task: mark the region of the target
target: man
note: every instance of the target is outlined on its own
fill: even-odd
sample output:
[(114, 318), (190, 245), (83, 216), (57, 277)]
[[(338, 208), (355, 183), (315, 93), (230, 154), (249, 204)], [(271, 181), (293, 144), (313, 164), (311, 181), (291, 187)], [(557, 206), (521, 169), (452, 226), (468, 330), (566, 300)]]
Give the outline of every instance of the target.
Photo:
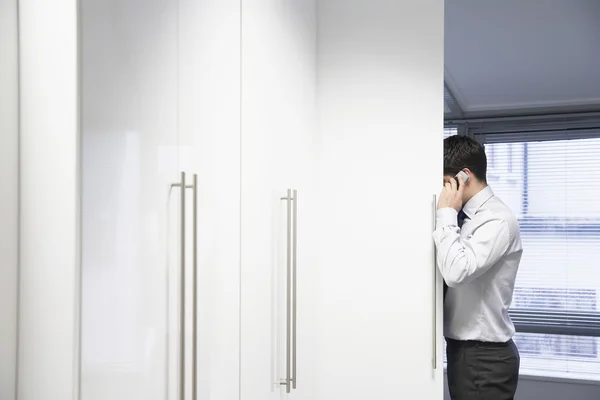
[[(436, 229), (433, 234), (437, 252), (437, 264), (446, 284), (444, 298), (444, 333), (447, 342), (448, 380), (450, 395), (453, 400), (506, 400), (513, 399), (517, 387), (520, 362), (519, 353), (512, 339), (515, 329), (507, 311), (512, 299), (516, 276), (522, 253), (522, 246), (517, 218), (510, 209), (496, 196), (487, 184), (487, 159), (483, 146), (473, 139), (463, 136), (452, 136), (444, 140), (444, 185), (438, 201)], [(469, 178), (455, 177), (461, 171)]]

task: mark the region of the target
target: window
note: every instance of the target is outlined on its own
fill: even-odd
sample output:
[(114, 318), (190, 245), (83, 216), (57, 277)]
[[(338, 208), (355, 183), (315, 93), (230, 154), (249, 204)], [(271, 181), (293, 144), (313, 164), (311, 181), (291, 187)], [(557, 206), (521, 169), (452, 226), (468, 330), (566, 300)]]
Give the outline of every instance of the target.
[(450, 136), (456, 135), (458, 133), (458, 129), (455, 127), (445, 127), (444, 130), (444, 136), (443, 134), (444, 139)]
[(582, 311), (583, 310), (595, 309), (597, 302), (597, 290), (574, 289), (564, 289), (520, 287), (516, 287), (515, 289), (512, 307), (521, 309), (525, 308), (543, 310), (551, 310), (562, 309)]
[[(598, 358), (600, 349), (596, 338), (592, 337), (570, 336), (546, 334), (530, 334), (518, 333), (515, 338), (524, 361), (540, 372), (540, 363), (545, 363), (544, 369), (561, 370), (565, 361), (580, 362), (584, 368), (588, 363), (590, 367), (595, 368), (594, 363)], [(577, 311), (595, 309), (598, 300), (596, 290), (574, 289), (533, 288), (528, 287), (516, 287), (512, 305), (514, 309), (552, 310), (563, 309)], [(553, 360), (562, 360), (559, 362), (554, 361), (550, 365), (544, 361), (549, 358)]]
[[(485, 143), (486, 153), (493, 153), (494, 162), (488, 165), (488, 182), (498, 196), (518, 215), (524, 250), (511, 310), (518, 332), (515, 338), (521, 352), (523, 372), (541, 375), (554, 374), (572, 375), (600, 380), (600, 338), (580, 334), (591, 320), (599, 321), (600, 307), (600, 138), (565, 140), (524, 141), (503, 143), (501, 135), (495, 134), (492, 143)], [(556, 334), (556, 331), (568, 332), (571, 320), (577, 322), (572, 335)], [(527, 332), (528, 328), (536, 332)]]
[[(520, 134), (512, 126), (510, 134), (475, 132), (474, 137), (484, 143), (488, 157), (488, 182), (495, 192), (517, 215), (520, 225), (524, 251), (510, 313), (517, 328), (515, 339), (521, 354), (521, 373), (535, 375), (569, 377), (581, 379), (600, 380), (600, 130), (588, 130), (566, 141), (566, 130), (551, 132), (544, 137), (542, 133)], [(445, 130), (444, 137), (457, 133), (457, 128), (453, 127)]]

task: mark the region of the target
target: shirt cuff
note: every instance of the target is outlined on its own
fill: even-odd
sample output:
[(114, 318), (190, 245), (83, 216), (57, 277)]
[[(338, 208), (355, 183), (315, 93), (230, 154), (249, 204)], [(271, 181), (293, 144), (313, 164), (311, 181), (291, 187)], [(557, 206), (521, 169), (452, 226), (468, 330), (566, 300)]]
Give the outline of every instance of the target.
[(454, 208), (449, 207), (445, 208), (437, 209), (437, 216), (436, 227), (439, 228), (447, 226), (458, 226), (458, 212)]

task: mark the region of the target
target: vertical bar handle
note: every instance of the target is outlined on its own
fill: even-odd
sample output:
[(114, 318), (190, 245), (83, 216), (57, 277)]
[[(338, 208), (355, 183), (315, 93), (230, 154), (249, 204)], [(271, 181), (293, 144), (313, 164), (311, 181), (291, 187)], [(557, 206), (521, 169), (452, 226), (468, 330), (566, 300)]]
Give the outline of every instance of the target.
[(292, 381), (293, 389), (296, 389), (297, 383), (297, 309), (297, 238), (297, 234), (298, 194), (297, 190), (293, 190), (293, 274), (293, 308), (292, 312), (293, 320), (293, 331), (292, 354), (293, 365), (292, 366)]
[(197, 222), (198, 182), (198, 178), (197, 174), (193, 174), (193, 184), (186, 187), (193, 189), (193, 267), (193, 325), (192, 348), (192, 399), (197, 400), (197, 263), (198, 260), (197, 255)]
[(186, 249), (186, 189), (193, 189), (193, 219), (192, 223), (193, 235), (193, 266), (192, 275), (193, 293), (192, 316), (193, 320), (192, 347), (192, 399), (197, 400), (197, 259), (197, 223), (198, 217), (197, 213), (198, 191), (197, 174), (193, 174), (193, 184), (186, 186), (186, 176), (185, 172), (181, 172), (181, 181), (170, 186), (181, 188), (180, 211), (180, 295), (180, 380), (179, 396), (181, 400), (185, 400), (185, 292), (186, 277), (185, 273)]
[(291, 393), (291, 353), (292, 349), (291, 342), (291, 328), (292, 318), (291, 314), (292, 302), (292, 248), (292, 190), (288, 188), (286, 197), (282, 197), (281, 200), (286, 200), (287, 220), (286, 251), (286, 344), (285, 363), (286, 375), (285, 379), (280, 382), (280, 385), (286, 386), (286, 392)]
[(287, 191), (287, 249), (286, 259), (287, 263), (287, 279), (286, 316), (286, 392), (291, 393), (291, 359), (290, 355), (291, 351), (291, 312), (290, 314), (291, 306), (291, 275), (292, 253), (292, 193), (290, 188)]
[(180, 256), (180, 399), (185, 400), (185, 280), (185, 262), (186, 258), (185, 254), (186, 244), (186, 226), (185, 222), (186, 208), (186, 198), (185, 194), (186, 180), (185, 172), (181, 172), (181, 181), (180, 212), (181, 220), (180, 227), (181, 231)]
[[(433, 296), (432, 331), (433, 329), (432, 336), (432, 364), (433, 370), (437, 370), (437, 257), (435, 243), (433, 243), (433, 269), (432, 273), (433, 279)], [(436, 230), (437, 208), (437, 197), (434, 193), (433, 197), (432, 210), (432, 232)]]
[(179, 362), (180, 360), (179, 382), (180, 386), (179, 393), (180, 400), (184, 400), (185, 396), (185, 259), (185, 241), (185, 232), (186, 198), (185, 194), (186, 184), (186, 179), (185, 172), (181, 172), (181, 181), (170, 186), (181, 188), (180, 207), (180, 347)]

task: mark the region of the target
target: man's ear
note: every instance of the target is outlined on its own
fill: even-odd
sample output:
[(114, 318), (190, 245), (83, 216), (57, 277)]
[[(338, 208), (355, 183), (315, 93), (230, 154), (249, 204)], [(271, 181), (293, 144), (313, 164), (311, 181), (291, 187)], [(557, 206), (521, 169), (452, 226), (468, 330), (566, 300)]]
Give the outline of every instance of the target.
[(475, 177), (474, 176), (472, 172), (469, 168), (465, 168), (461, 171), (465, 172), (468, 175), (469, 179), (470, 180), (471, 180)]

